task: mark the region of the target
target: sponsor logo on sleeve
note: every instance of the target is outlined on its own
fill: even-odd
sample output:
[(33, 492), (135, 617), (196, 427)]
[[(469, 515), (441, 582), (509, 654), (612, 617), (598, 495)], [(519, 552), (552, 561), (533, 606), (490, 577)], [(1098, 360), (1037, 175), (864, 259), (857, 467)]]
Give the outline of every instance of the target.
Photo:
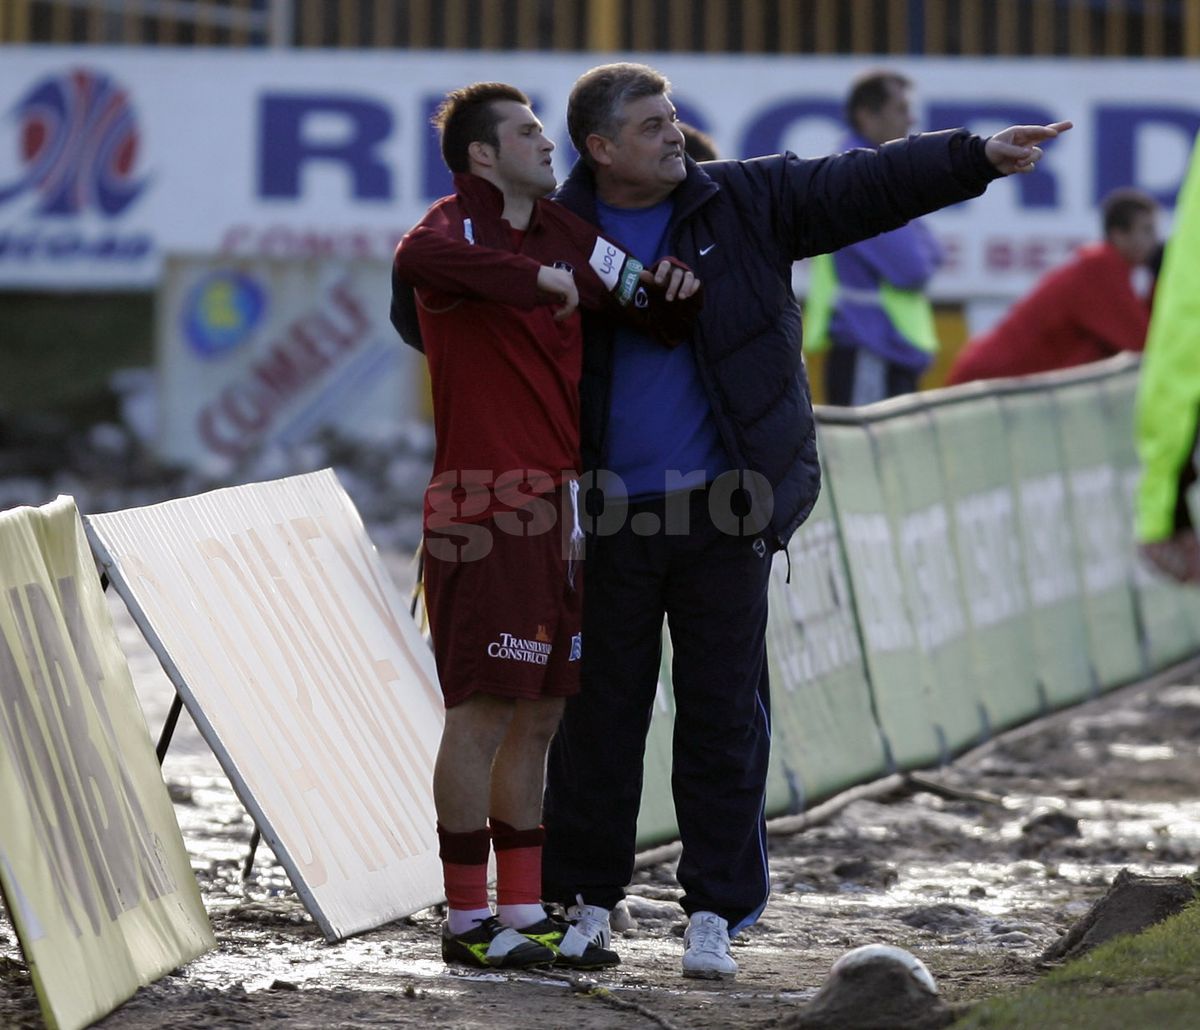
[(618, 287), (620, 272), (628, 257), (626, 253), (602, 237), (597, 237), (589, 263), (593, 270), (602, 281), (608, 290), (614, 290)]

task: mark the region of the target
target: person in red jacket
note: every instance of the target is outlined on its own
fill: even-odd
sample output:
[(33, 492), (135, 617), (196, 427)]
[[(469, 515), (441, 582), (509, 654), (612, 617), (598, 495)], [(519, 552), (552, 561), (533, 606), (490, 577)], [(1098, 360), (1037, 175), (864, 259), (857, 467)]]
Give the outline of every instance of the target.
[[(541, 809), (547, 748), (561, 717), (565, 698), (579, 690), (582, 532), (577, 511), (582, 334), (577, 305), (620, 315), (669, 344), (686, 337), (699, 304), (698, 284), (691, 272), (667, 259), (650, 272), (583, 220), (543, 198), (555, 187), (550, 142), (523, 92), (501, 83), (478, 83), (449, 93), (434, 118), (457, 192), (437, 202), (398, 245), (393, 266), (392, 318), (407, 340), (425, 351), (430, 368), (436, 440), (433, 477), (425, 497), (425, 598), (447, 717), (432, 782), (448, 910), (441, 943), (444, 960), (491, 967), (521, 967), (557, 961), (580, 969), (615, 965), (619, 957), (561, 920), (550, 919), (541, 905)], [(487, 886), (489, 853), (495, 848), (498, 910), (490, 909)]]
[(969, 342), (952, 365), (947, 381), (952, 384), (1068, 368), (1109, 357), (1123, 350), (1140, 351), (1144, 346), (1149, 320), (1151, 274), (1148, 263), (1157, 246), (1157, 204), (1150, 195), (1130, 187), (1111, 192), (1103, 204), (1104, 241), (1082, 247), (1068, 263), (1047, 274), (1028, 295), (1018, 301), (994, 328)]

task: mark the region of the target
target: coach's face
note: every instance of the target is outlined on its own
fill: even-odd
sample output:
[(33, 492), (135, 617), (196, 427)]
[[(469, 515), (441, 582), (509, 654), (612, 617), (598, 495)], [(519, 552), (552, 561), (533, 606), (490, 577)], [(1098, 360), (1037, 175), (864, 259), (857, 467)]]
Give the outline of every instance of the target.
[(675, 108), (667, 96), (661, 94), (630, 101), (623, 109), (621, 127), (613, 139), (594, 134), (589, 137), (588, 144), (595, 165), (601, 199), (616, 206), (648, 206), (665, 199), (686, 176), (684, 157), (684, 138), (677, 126)]

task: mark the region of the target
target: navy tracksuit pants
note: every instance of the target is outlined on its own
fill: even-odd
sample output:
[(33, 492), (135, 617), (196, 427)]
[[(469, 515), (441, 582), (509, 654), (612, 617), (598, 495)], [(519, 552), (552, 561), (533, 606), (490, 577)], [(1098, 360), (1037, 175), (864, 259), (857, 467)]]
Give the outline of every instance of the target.
[[(568, 699), (563, 721), (551, 747), (544, 819), (547, 835), (543, 855), (543, 895), (548, 900), (572, 905), (579, 894), (586, 903), (614, 907), (632, 877), (645, 745), (660, 667), (664, 613), (671, 637), (675, 716), (671, 786), (683, 849), (677, 872), (685, 912), (712, 911), (729, 920), (731, 931), (755, 921), (769, 894), (763, 803), (771, 738), (765, 637), (771, 553), (758, 537), (728, 535), (712, 523), (709, 491), (697, 491), (685, 503), (688, 531), (681, 534), (677, 506), (667, 527), (665, 499), (632, 503), (619, 530), (589, 535), (584, 598), (581, 694)], [(646, 535), (652, 516), (660, 531)]]

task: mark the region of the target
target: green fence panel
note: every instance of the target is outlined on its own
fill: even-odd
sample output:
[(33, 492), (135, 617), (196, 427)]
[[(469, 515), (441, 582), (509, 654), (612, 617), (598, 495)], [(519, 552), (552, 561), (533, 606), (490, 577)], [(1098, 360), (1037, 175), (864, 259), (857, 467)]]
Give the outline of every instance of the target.
[(874, 711), (847, 569), (828, 488), (824, 490), (806, 523), (795, 534), (785, 555), (777, 556), (772, 570), (768, 640), (772, 701), (772, 772), (768, 788), (768, 814), (797, 812), (849, 786), (883, 775), (888, 763)]
[(935, 764), (948, 756), (945, 727), (930, 690), (930, 673), (920, 651), (900, 569), (898, 544), (881, 485), (873, 442), (864, 425), (825, 422), (819, 425), (818, 438), (826, 487), (831, 497), (845, 554), (876, 715), (889, 757), (889, 764), (904, 768)]
[(1098, 383), (1094, 380), (1056, 387), (1054, 394), (1068, 486), (1068, 497), (1081, 577), (1084, 607), (1090, 637), (1089, 652), (1102, 690), (1132, 681), (1146, 669), (1139, 637), (1131, 583), (1131, 567), (1127, 520), (1116, 467), (1109, 450), (1106, 416)]
[(930, 698), (950, 754), (980, 742), (989, 736), (992, 720), (978, 686), (966, 602), (957, 555), (956, 533), (946, 491), (931, 414), (923, 410), (871, 424), (869, 430), (876, 444), (879, 476), (899, 546), (902, 580), (929, 680)]
[(1129, 369), (1103, 381), (1102, 403), (1105, 407), (1109, 446), (1117, 471), (1127, 545), (1131, 558), (1132, 582), (1147, 661), (1151, 670), (1159, 670), (1194, 653), (1200, 640), (1200, 616), (1200, 593), (1154, 574), (1136, 558), (1135, 543), (1132, 534), (1134, 497), (1140, 472), (1134, 434), (1134, 403), (1138, 379), (1137, 369)]
[(941, 461), (947, 499), (952, 513), (958, 568), (965, 597), (972, 655), (976, 672), (975, 685), (994, 728), (1013, 726), (1049, 709), (1048, 701), (1040, 694), (1034, 659), (1032, 624), (1017, 523), (1017, 507), (1003, 413), (995, 396), (981, 396), (964, 402), (939, 404), (930, 410)]
[(1090, 641), (1082, 599), (1080, 574), (1069, 506), (1065, 464), (1060, 445), (1055, 401), (1048, 390), (1003, 394), (998, 401), (1004, 414), (1017, 500), (1018, 523), (1025, 576), (1032, 610), (1033, 658), (1037, 677), (1049, 706), (1057, 707), (1078, 703), (1097, 692), (1097, 681), (1090, 661)]

